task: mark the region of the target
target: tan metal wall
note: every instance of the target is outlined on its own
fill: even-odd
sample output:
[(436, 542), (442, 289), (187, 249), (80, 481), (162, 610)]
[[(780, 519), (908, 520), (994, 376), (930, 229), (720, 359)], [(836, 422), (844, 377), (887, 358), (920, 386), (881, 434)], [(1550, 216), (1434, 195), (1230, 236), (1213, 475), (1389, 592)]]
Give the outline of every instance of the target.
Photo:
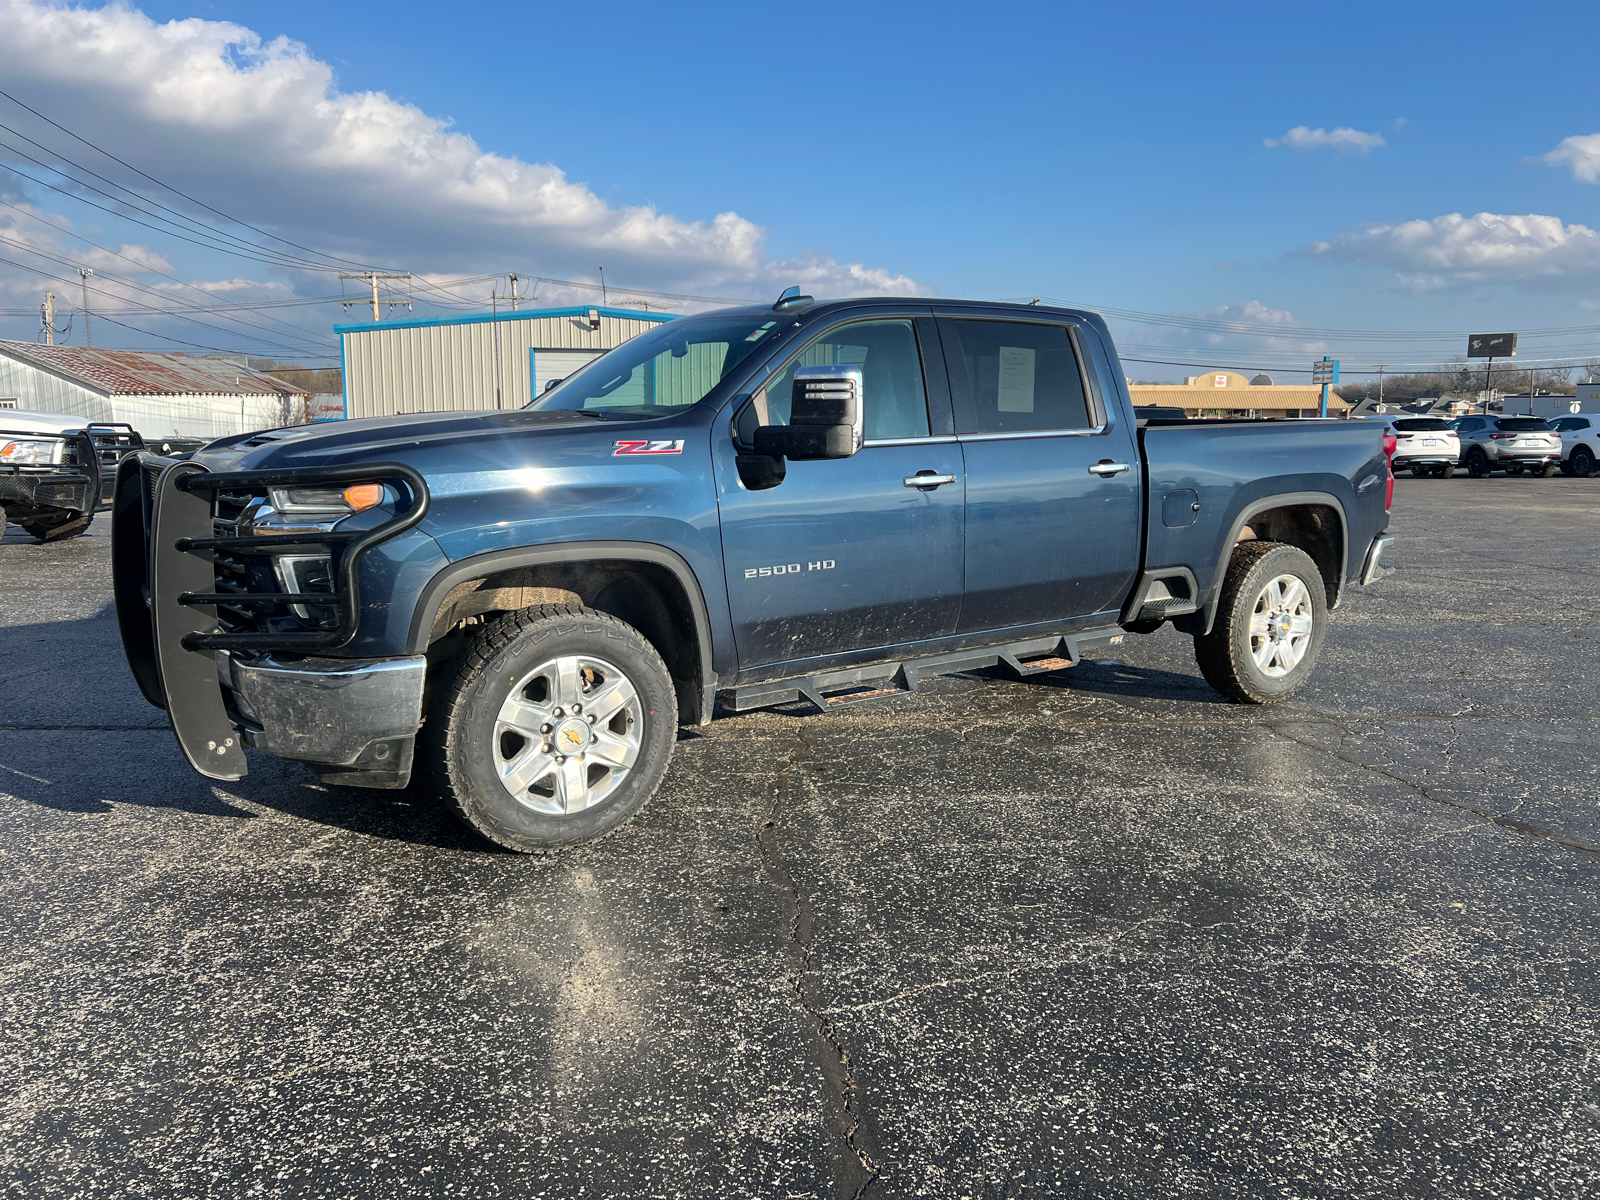
[(659, 319), (621, 317), (602, 312), (597, 330), (591, 328), (586, 315), (502, 314), (495, 319), (456, 323), (376, 325), (342, 329), (347, 417), (358, 418), (417, 412), (522, 408), (535, 397), (534, 382), (530, 377), (530, 352), (552, 352), (538, 373), (545, 378), (563, 377), (583, 361), (576, 352), (592, 357), (660, 324)]

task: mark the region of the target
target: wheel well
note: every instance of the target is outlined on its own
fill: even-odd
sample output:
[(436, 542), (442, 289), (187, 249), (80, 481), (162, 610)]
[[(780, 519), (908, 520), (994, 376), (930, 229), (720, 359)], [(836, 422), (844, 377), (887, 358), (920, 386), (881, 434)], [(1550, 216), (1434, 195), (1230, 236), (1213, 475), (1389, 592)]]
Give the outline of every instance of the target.
[(501, 614), (540, 604), (580, 604), (612, 615), (636, 628), (657, 650), (671, 675), (679, 699), (680, 721), (699, 721), (703, 683), (701, 658), (693, 607), (683, 585), (669, 568), (649, 561), (602, 560), (552, 563), (507, 569), (457, 583), (441, 601), (430, 631), (427, 652), (431, 662), (452, 658), (475, 627)]
[(1239, 541), (1259, 540), (1285, 543), (1301, 549), (1314, 561), (1322, 577), (1330, 606), (1336, 603), (1342, 586), (1345, 561), (1345, 535), (1340, 514), (1332, 505), (1304, 504), (1264, 510), (1252, 514), (1240, 534)]

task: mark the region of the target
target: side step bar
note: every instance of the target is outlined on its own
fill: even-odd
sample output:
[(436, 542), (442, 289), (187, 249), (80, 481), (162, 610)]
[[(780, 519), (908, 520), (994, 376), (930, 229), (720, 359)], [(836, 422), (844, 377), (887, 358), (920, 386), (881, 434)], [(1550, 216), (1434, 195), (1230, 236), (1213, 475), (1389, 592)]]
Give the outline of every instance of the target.
[(916, 691), (921, 679), (1003, 665), (1021, 678), (1057, 670), (1079, 663), (1082, 652), (1121, 643), (1125, 635), (1119, 626), (1073, 634), (1048, 636), (1004, 645), (955, 652), (901, 662), (886, 662), (778, 681), (736, 687), (723, 693), (724, 703), (736, 713), (806, 700), (821, 713), (892, 695)]

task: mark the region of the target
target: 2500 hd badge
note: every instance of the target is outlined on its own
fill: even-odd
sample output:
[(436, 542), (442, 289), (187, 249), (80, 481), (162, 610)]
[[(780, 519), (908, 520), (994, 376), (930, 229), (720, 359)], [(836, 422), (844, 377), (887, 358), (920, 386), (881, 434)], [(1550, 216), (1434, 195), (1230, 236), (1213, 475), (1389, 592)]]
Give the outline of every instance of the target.
[[(802, 568), (801, 564), (796, 563), (744, 569), (744, 579), (761, 578), (801, 573)], [(835, 568), (835, 560), (830, 559), (807, 562), (804, 569), (808, 571), (831, 570)]]

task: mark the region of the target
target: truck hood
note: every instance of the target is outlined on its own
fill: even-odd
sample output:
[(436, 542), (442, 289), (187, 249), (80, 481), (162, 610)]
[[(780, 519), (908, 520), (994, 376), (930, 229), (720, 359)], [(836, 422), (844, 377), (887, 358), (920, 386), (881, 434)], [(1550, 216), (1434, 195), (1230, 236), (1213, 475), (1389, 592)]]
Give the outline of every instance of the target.
[(569, 434), (580, 430), (593, 432), (603, 426), (623, 430), (635, 422), (611, 422), (582, 411), (490, 410), (470, 413), (427, 413), (286, 427), (216, 440), (194, 454), (192, 460), (212, 470), (253, 470), (341, 464), (350, 461), (409, 457), (416, 453), (456, 445), (502, 439), (509, 433)]

